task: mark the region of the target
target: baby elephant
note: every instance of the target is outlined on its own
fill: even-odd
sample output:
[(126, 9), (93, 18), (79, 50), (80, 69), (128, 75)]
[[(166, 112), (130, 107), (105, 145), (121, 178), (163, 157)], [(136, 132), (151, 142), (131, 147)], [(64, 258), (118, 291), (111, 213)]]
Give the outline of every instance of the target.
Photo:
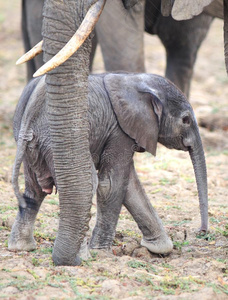
[[(163, 227), (162, 223), (141, 186), (134, 167), (133, 158), (134, 151), (147, 151), (155, 155), (158, 141), (167, 147), (189, 152), (194, 166), (200, 202), (201, 222), (201, 230), (206, 231), (208, 226), (207, 199), (207, 184), (206, 167), (203, 149), (196, 120), (191, 106), (180, 90), (163, 77), (149, 74), (103, 74), (89, 76), (89, 111), (88, 115), (90, 127), (90, 150), (94, 168), (94, 178), (98, 178), (98, 188), (94, 182), (94, 189), (97, 189), (97, 214), (96, 223), (90, 243), (90, 248), (110, 248), (113, 240), (118, 219), (122, 204), (127, 208), (137, 223), (143, 235), (141, 245), (147, 247), (151, 252), (164, 254), (171, 252), (173, 246)], [(33, 228), (36, 216), (43, 200), (46, 195), (51, 193), (54, 185), (58, 188), (56, 183), (48, 121), (47, 104), (45, 100), (45, 76), (31, 81), (24, 90), (17, 106), (14, 118), (14, 133), (17, 144), (17, 152), (13, 175), (13, 182), (15, 193), (19, 201), (19, 211), (10, 236), (9, 245), (9, 250), (31, 250), (36, 247), (33, 235)], [(25, 184), (25, 192), (21, 196), (18, 186), (18, 178), (19, 170), (22, 160), (24, 164)]]

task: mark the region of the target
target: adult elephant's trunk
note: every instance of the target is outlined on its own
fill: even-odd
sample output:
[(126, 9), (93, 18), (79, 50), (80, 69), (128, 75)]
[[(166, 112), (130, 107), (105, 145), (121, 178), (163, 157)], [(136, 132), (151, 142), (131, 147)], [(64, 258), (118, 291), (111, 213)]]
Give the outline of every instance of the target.
[[(46, 77), (49, 122), (53, 153), (55, 171), (60, 203), (60, 217), (59, 228), (53, 252), (53, 260), (56, 265), (75, 265), (79, 263), (77, 255), (81, 243), (88, 228), (92, 196), (91, 163), (91, 159), (89, 149), (87, 112), (88, 108), (87, 97), (87, 89), (88, 83), (90, 46), (91, 42), (89, 37), (85, 42), (78, 52), (70, 57), (65, 63), (48, 73)], [(75, 32), (85, 16), (87, 8), (84, 1), (78, 1), (72, 0), (64, 1), (46, 0), (43, 13), (44, 14), (43, 27), (43, 37), (44, 61), (48, 61), (52, 57), (65, 45)]]
[(195, 136), (195, 141), (194, 145), (190, 147), (189, 153), (193, 164), (195, 174), (197, 185), (199, 200), (201, 219), (201, 224), (200, 231), (205, 231), (205, 233), (208, 229), (208, 202), (207, 181), (207, 174), (205, 158), (202, 144), (198, 129), (196, 129)]

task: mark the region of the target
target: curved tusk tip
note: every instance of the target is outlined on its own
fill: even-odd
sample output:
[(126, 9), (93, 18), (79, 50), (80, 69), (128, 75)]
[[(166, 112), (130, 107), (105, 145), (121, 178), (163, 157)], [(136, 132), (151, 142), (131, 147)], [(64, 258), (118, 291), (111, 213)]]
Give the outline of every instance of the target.
[(16, 61), (16, 65), (19, 65), (24, 63), (25, 62), (22, 56), (21, 58), (20, 58)]
[(38, 77), (45, 74), (47, 72), (43, 71), (42, 72), (42, 67), (38, 69), (33, 75), (34, 79), (36, 77)]

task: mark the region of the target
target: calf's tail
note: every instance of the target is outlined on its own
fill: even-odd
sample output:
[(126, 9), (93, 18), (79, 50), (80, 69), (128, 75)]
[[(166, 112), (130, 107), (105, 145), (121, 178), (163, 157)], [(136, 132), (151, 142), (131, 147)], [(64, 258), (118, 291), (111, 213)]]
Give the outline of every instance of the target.
[(20, 169), (23, 159), (27, 145), (27, 140), (23, 139), (23, 137), (19, 137), (17, 144), (17, 149), (16, 156), (13, 168), (12, 177), (12, 183), (15, 195), (17, 196), (19, 206), (23, 208), (26, 208), (26, 203), (24, 198), (21, 192), (20, 193), (19, 183), (18, 181)]
[[(32, 98), (32, 95), (41, 80), (40, 78), (31, 80), (28, 84), (24, 89), (20, 98), (14, 114), (13, 126), (15, 139), (17, 142), (17, 149), (16, 156), (13, 168), (12, 181), (13, 188), (18, 201), (20, 207), (24, 208), (26, 207), (26, 203), (24, 198), (20, 191), (18, 181), (20, 169), (26, 149), (28, 141), (32, 139), (33, 135), (32, 130), (28, 128), (30, 128), (30, 123), (32, 119), (32, 112), (34, 115), (34, 111), (32, 109), (34, 103), (37, 97)], [(44, 81), (44, 77), (42, 80)]]

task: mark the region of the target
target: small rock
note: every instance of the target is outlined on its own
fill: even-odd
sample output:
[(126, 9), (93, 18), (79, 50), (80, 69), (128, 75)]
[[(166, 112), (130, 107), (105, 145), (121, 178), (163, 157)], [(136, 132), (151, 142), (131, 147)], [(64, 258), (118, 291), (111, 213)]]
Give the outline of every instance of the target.
[(95, 249), (93, 250), (97, 252), (97, 259), (101, 260), (103, 259), (112, 258), (114, 257), (112, 251), (113, 250), (104, 249), (106, 250), (102, 249)]
[(138, 248), (139, 248), (139, 246), (137, 242), (136, 241), (132, 241), (130, 242), (129, 242), (123, 245), (122, 250), (123, 248), (123, 254), (131, 256), (134, 250)]
[(142, 247), (138, 248), (136, 248), (133, 252), (132, 257), (141, 258), (142, 258), (147, 261), (151, 259), (152, 255), (151, 254), (147, 249), (148, 248)]
[(34, 271), (36, 275), (40, 277), (40, 279), (44, 280), (46, 278), (48, 271), (44, 268), (34, 268)]
[(218, 247), (224, 247), (228, 245), (228, 242), (226, 237), (220, 237), (217, 241), (216, 239), (215, 246)]
[(3, 223), (4, 226), (10, 228), (12, 228), (13, 225), (15, 220), (15, 217), (11, 216), (9, 216)]
[(112, 297), (116, 297), (120, 296), (121, 293), (120, 284), (117, 280), (105, 280), (102, 284), (102, 293), (104, 294), (108, 294), (114, 296)]
[(15, 287), (11, 286), (7, 286), (9, 287), (4, 288), (1, 290), (1, 294), (11, 295), (14, 294), (18, 293), (20, 291)]
[(122, 247), (120, 246), (112, 246), (112, 251), (115, 256), (122, 256), (123, 254)]
[(190, 253), (194, 253), (196, 251), (194, 247), (192, 246), (185, 246), (183, 247), (182, 248), (182, 253), (185, 254)]

